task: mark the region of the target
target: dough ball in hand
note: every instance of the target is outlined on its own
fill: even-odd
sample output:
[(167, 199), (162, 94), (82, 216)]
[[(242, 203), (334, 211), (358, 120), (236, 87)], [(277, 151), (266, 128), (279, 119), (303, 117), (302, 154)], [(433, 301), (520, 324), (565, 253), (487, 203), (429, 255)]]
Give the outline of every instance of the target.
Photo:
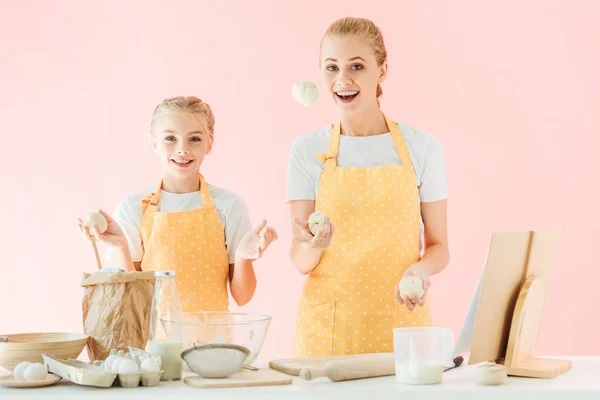
[(83, 225), (90, 228), (96, 224), (100, 233), (104, 233), (108, 227), (108, 223), (106, 219), (103, 215), (98, 212), (91, 212), (83, 221)]
[(292, 89), (292, 97), (301, 104), (308, 107), (312, 106), (317, 100), (319, 96), (317, 85), (313, 81), (299, 80), (294, 83)]
[(318, 232), (324, 225), (326, 221), (326, 214), (319, 210), (314, 211), (309, 217), (308, 222), (309, 229), (313, 235), (314, 236), (316, 236)]
[(399, 291), (401, 296), (407, 296), (414, 295), (418, 298), (422, 297), (424, 293), (423, 281), (419, 277), (413, 276), (407, 276), (402, 279), (399, 284)]

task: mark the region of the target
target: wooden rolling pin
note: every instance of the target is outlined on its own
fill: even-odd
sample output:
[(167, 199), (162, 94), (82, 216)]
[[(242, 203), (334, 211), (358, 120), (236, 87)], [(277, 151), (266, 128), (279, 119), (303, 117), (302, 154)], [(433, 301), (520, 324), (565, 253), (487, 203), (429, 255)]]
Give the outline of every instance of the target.
[[(323, 368), (305, 368), (300, 371), (299, 376), (301, 379), (310, 380), (325, 376), (334, 382), (357, 379), (395, 375), (395, 359), (393, 353), (387, 355), (387, 353), (363, 359), (353, 359), (327, 362)], [(463, 361), (463, 357), (459, 356), (454, 359), (454, 366), (445, 369), (445, 371), (460, 366)]]
[(319, 377), (327, 377), (333, 382), (373, 377), (393, 375), (395, 372), (395, 364), (394, 353), (389, 354), (384, 354), (362, 359), (352, 359), (335, 361), (331, 361), (325, 364), (323, 368), (305, 368), (300, 371), (299, 376), (301, 379), (308, 380), (315, 379)]

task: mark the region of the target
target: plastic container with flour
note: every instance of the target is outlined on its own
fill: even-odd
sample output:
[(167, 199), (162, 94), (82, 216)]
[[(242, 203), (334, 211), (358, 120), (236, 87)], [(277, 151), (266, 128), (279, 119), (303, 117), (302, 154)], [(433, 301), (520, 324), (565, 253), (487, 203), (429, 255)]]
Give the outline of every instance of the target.
[(452, 355), (454, 340), (454, 335), (452, 329), (433, 327), (415, 327), (413, 328), (394, 328), (394, 337), (395, 369), (396, 380), (400, 383), (414, 385), (423, 385), (438, 384), (442, 382), (444, 369), (453, 365)]

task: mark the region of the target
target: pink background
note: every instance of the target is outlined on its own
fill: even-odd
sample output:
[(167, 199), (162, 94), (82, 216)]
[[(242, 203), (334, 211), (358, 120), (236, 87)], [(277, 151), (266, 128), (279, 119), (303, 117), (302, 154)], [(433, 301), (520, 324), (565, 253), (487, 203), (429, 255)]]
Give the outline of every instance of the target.
[(600, 271), (597, 253), (600, 223), (597, 204), (600, 136), (600, 47), (600, 2), (592, 1), (386, 1), (301, 1), (292, 5), (282, 1), (254, 1), (120, 2), (5, 2), (0, 3), (1, 58), (0, 66), (1, 170), (0, 242), (2, 255), (0, 286), (0, 332), (81, 331), (81, 273), (96, 268), (92, 247), (77, 233), (76, 218), (100, 206), (111, 212), (122, 197), (158, 181), (160, 170), (149, 143), (148, 130), (152, 109), (166, 96), (195, 94), (212, 104), (217, 118), (215, 152), (206, 159), (203, 171), (209, 181), (240, 193), (250, 207), (254, 223), (264, 216), (279, 230), (280, 238), (256, 268), (260, 287), (246, 311), (268, 313), (274, 317), (261, 358), (290, 356), (297, 300), (303, 279), (289, 262), (290, 227), (288, 206), (284, 202), (288, 149), (292, 139), (337, 119), (329, 98), (323, 95), (314, 108), (304, 108), (291, 98), (292, 81), (300, 78), (321, 82), (318, 68), (319, 42), (328, 24), (341, 15), (371, 17), (383, 30), (389, 54), (390, 74), (384, 85), (383, 110), (393, 118), (436, 135), (445, 145), (450, 193), (449, 218), (451, 265), (434, 279), (431, 293), (436, 324), (453, 328), (458, 336), (492, 232), (562, 226), (559, 257), (554, 269), (539, 346), (538, 354), (600, 354), (600, 343), (597, 339)]

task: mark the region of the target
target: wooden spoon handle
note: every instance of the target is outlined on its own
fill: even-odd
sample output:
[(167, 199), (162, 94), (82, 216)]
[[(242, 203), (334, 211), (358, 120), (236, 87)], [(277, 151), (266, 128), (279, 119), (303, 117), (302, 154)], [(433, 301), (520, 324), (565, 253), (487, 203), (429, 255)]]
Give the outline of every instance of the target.
[(91, 241), (94, 251), (95, 255), (98, 268), (98, 269), (102, 269), (102, 265), (99, 253), (97, 248), (96, 241), (93, 237), (92, 239)]

